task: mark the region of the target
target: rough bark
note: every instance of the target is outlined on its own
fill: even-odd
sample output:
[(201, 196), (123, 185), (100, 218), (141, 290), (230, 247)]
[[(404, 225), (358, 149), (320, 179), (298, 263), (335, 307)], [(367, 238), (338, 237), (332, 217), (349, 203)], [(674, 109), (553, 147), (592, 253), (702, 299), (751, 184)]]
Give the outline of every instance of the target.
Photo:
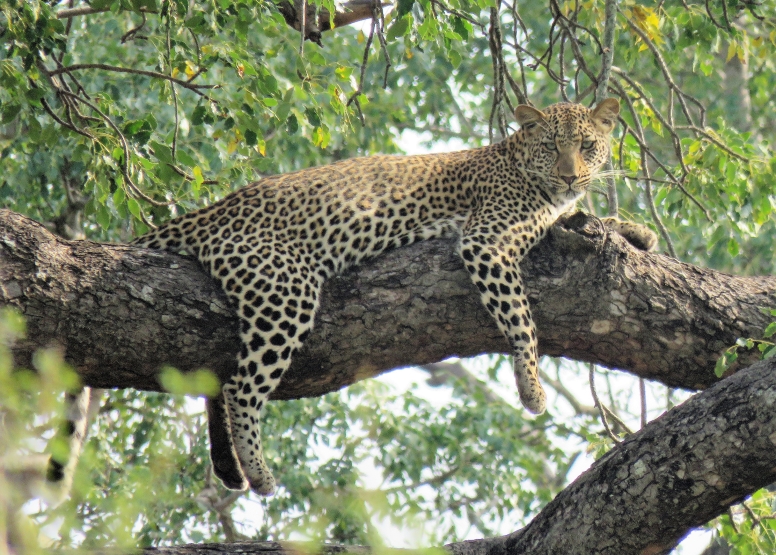
[[(669, 553), (690, 530), (725, 512), (729, 506), (776, 479), (776, 359), (758, 363), (715, 385), (660, 417), (613, 449), (558, 495), (528, 526), (507, 536), (462, 542), (445, 546), (454, 555), (590, 555), (657, 555)], [(174, 555), (229, 553), (280, 555), (319, 550), (269, 542), (195, 545), (145, 550), (147, 554)], [(369, 553), (365, 548), (326, 546), (320, 552), (362, 555)]]
[[(27, 319), (28, 338), (12, 347), (18, 365), (29, 366), (35, 349), (57, 344), (88, 386), (156, 390), (158, 369), (168, 363), (184, 371), (206, 367), (223, 376), (232, 371), (238, 342), (236, 322), (226, 298), (193, 259), (126, 246), (59, 239), (34, 221), (6, 210), (0, 212), (0, 304), (18, 308)], [(737, 277), (684, 264), (667, 257), (634, 250), (619, 235), (608, 233), (596, 218), (579, 215), (553, 228), (547, 238), (525, 259), (522, 269), (538, 326), (541, 352), (620, 368), (679, 388), (702, 389), (717, 381), (712, 370), (719, 353), (740, 337), (758, 337), (769, 321), (759, 307), (776, 307), (776, 277)], [(314, 332), (275, 394), (275, 398), (317, 396), (394, 368), (429, 363), (448, 357), (505, 351), (507, 346), (480, 301), (449, 240), (434, 240), (394, 251), (326, 283)]]

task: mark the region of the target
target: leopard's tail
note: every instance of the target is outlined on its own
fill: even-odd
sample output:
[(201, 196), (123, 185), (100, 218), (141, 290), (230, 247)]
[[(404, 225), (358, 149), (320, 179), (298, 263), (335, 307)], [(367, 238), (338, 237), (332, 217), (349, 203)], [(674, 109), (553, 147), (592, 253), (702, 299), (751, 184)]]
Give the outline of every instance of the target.
[(66, 395), (66, 411), (65, 420), (52, 441), (53, 450), (47, 465), (46, 480), (49, 485), (49, 494), (57, 500), (64, 498), (71, 490), (76, 466), (86, 438), (91, 410), (97, 407), (103, 390), (84, 387), (77, 391)]

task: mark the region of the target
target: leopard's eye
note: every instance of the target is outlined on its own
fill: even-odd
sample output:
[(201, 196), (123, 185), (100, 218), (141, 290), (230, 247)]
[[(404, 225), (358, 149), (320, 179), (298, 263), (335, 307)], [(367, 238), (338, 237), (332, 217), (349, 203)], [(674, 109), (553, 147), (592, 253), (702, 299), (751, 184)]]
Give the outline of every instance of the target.
[(542, 143), (544, 147), (545, 148), (550, 151), (556, 151), (557, 149), (557, 147), (555, 143), (553, 142), (546, 142)]
[(583, 149), (588, 150), (594, 147), (595, 141), (589, 140), (587, 141), (583, 141), (581, 146), (582, 146)]

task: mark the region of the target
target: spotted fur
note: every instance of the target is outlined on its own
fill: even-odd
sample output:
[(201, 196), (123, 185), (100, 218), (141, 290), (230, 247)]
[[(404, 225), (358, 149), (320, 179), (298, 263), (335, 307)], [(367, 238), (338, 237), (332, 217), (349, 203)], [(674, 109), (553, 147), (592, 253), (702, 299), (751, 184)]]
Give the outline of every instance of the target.
[[(518, 107), (515, 115), (522, 129), (498, 144), (468, 151), (418, 156), (372, 156), (266, 178), (231, 194), (214, 205), (177, 218), (135, 241), (136, 246), (193, 253), (233, 301), (239, 315), (242, 347), (238, 357), (238, 372), (222, 387), (226, 409), (217, 400), (210, 413), (230, 423), (231, 431), (216, 438), (220, 448), (233, 452), (253, 491), (270, 495), (276, 484), (265, 462), (259, 432), (259, 414), (270, 392), (276, 387), (313, 326), (322, 284), (327, 278), (391, 248), (442, 235), (458, 234), (460, 255), (485, 304), (512, 347), (517, 386), (522, 403), (534, 414), (545, 411), (545, 395), (537, 376), (537, 338), (518, 263), (543, 236), (549, 226), (586, 191), (594, 174), (609, 157), (609, 138), (619, 112), (619, 102), (609, 98), (593, 110), (577, 104), (555, 104), (542, 111), (526, 106)], [(245, 487), (240, 473), (217, 465), (216, 472), (230, 487)]]

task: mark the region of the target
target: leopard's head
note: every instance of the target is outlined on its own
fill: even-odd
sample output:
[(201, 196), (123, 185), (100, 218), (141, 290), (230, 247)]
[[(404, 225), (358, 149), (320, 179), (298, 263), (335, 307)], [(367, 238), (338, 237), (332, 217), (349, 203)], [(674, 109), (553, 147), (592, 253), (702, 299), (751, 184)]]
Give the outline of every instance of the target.
[(516, 135), (516, 144), (522, 152), (521, 161), (524, 171), (530, 176), (540, 177), (538, 181), (551, 196), (563, 200), (573, 200), (586, 191), (592, 178), (608, 159), (610, 151), (610, 136), (619, 115), (619, 101), (611, 98), (601, 102), (593, 110), (579, 104), (561, 103), (552, 105), (541, 111), (526, 105), (517, 106), (515, 114), (521, 128)]

